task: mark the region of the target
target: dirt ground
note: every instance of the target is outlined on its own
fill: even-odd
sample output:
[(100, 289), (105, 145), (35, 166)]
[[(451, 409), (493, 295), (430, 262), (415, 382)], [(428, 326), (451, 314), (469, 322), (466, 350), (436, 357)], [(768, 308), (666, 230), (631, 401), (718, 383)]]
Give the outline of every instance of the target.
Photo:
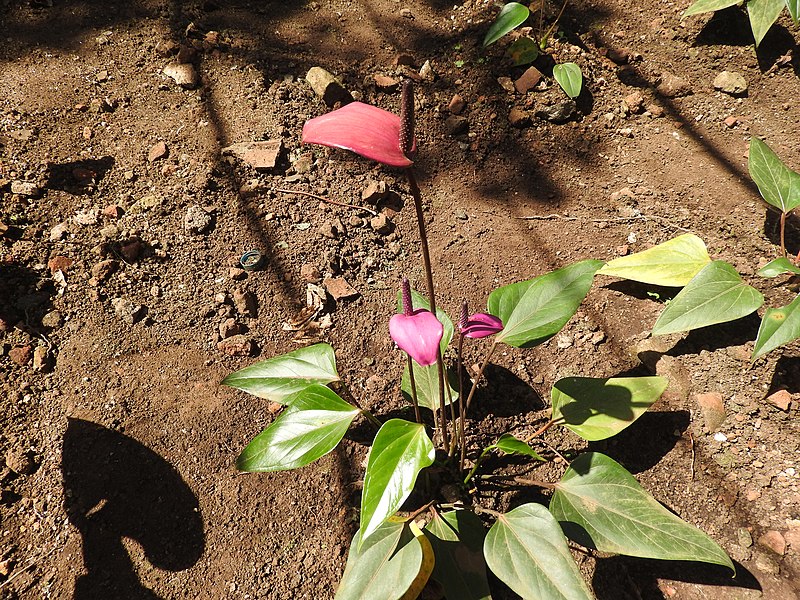
[[(775, 216), (767, 211), (746, 171), (749, 138), (759, 135), (791, 166), (800, 170), (800, 68), (795, 31), (785, 15), (754, 53), (745, 12), (735, 8), (680, 21), (688, 3), (599, 0), (568, 4), (549, 54), (535, 62), (545, 77), (530, 91), (513, 88), (526, 67), (512, 67), (503, 55), (505, 40), (484, 52), (480, 42), (498, 7), (486, 0), (318, 0), (307, 2), (224, 0), (0, 0), (0, 221), (8, 227), (0, 239), (0, 504), (0, 598), (272, 598), (332, 598), (355, 530), (365, 447), (357, 435), (313, 465), (291, 473), (237, 474), (234, 458), (276, 415), (268, 402), (219, 386), (226, 373), (320, 339), (334, 345), (341, 375), (377, 414), (399, 409), (402, 360), (387, 336), (401, 276), (424, 287), (413, 208), (401, 174), (344, 152), (300, 145), (303, 121), (331, 110), (304, 79), (311, 66), (327, 69), (357, 99), (398, 111), (400, 77), (416, 76), (418, 173), (425, 201), (439, 303), (454, 317), (463, 299), (479, 310), (493, 289), (586, 258), (611, 259), (692, 231), (705, 240), (712, 257), (727, 260), (766, 295), (767, 306), (785, 306), (795, 295), (787, 281), (755, 278), (755, 270), (778, 255)], [(474, 449), (508, 430), (524, 434), (543, 422), (552, 382), (565, 375), (665, 374), (672, 381), (668, 392), (639, 422), (612, 440), (594, 445), (625, 465), (658, 500), (717, 540), (737, 563), (737, 579), (707, 566), (579, 554), (581, 568), (600, 599), (800, 598), (800, 343), (790, 345), (750, 364), (758, 316), (680, 336), (650, 340), (649, 332), (670, 292), (599, 278), (578, 314), (556, 338), (533, 350), (508, 350), (495, 356), (473, 414)], [(567, 121), (555, 124), (540, 115), (566, 98), (551, 78), (553, 60), (580, 64), (587, 88)], [(275, 166), (258, 169), (224, 148), (261, 139), (281, 142)], [(477, 501), (499, 511), (534, 497), (531, 490), (486, 490)], [(722, 70), (743, 74), (749, 89), (736, 97), (715, 89), (712, 82)], [(326, 296), (321, 313), (298, 332), (309, 295)], [(265, 255), (261, 270), (238, 270), (239, 256), (253, 248)], [(546, 440), (561, 448), (583, 449), (579, 438), (555, 430)], [(391, 192), (376, 204), (361, 195), (375, 181), (384, 181)], [(788, 249), (800, 249), (798, 220), (790, 219)], [(724, 402), (724, 422), (706, 408), (716, 400)], [(295, 192), (312, 193), (353, 207), (332, 205)], [(515, 597), (496, 580), (495, 598)]]

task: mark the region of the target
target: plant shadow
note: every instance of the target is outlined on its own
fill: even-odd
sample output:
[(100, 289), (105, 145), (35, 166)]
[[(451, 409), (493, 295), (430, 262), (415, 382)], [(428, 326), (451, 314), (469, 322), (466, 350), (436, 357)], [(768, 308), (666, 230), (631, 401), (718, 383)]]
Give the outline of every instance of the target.
[(590, 443), (588, 449), (604, 453), (623, 465), (633, 474), (644, 472), (656, 466), (675, 446), (681, 438), (681, 434), (687, 429), (690, 423), (690, 412), (682, 410), (676, 411), (658, 411), (646, 412), (636, 421), (620, 433), (608, 439)]
[(62, 469), (65, 492), (65, 507), (69, 520), (80, 532), (83, 539), (84, 572), (75, 582), (74, 600), (92, 600), (98, 598), (152, 599), (160, 598), (140, 582), (122, 539), (127, 538), (140, 544), (145, 556), (154, 567), (170, 571), (181, 571), (189, 568), (199, 560), (205, 545), (203, 522), (197, 498), (176, 470), (160, 456), (130, 437), (85, 420), (70, 418), (63, 442)]
[(779, 390), (784, 389), (793, 394), (800, 393), (800, 356), (782, 356), (777, 362), (769, 388), (766, 394), (767, 397)]
[(508, 369), (491, 363), (485, 370), (484, 375), (488, 382), (487, 386), (477, 389), (471, 410), (471, 418), (479, 420), (484, 418), (490, 414), (495, 417), (511, 417), (533, 411), (542, 410), (545, 406), (544, 402), (535, 389)]
[(760, 584), (751, 572), (740, 563), (734, 562), (737, 574), (733, 578), (729, 569), (718, 565), (686, 561), (664, 561), (623, 556), (614, 556), (609, 558), (598, 558), (592, 584), (598, 600), (663, 600), (668, 597), (659, 586), (659, 580), (669, 580), (708, 586), (725, 587), (733, 587), (756, 590), (761, 590)]
[(99, 181), (112, 169), (115, 163), (115, 159), (109, 155), (98, 159), (86, 159), (62, 163), (48, 163), (48, 175), (47, 188), (65, 191), (75, 195), (88, 194), (95, 190)]
[[(800, 217), (791, 211), (787, 216), (785, 224), (785, 243), (787, 252), (796, 256), (800, 250)], [(764, 225), (764, 232), (767, 238), (779, 249), (780, 247), (780, 212), (770, 206), (765, 214)]]

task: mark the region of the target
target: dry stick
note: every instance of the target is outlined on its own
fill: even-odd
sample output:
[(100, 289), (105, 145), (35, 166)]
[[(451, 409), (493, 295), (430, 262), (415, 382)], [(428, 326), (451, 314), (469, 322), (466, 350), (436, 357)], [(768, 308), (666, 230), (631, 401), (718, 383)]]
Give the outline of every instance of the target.
[(535, 438), (541, 435), (551, 427), (558, 421), (550, 419), (545, 424), (532, 434), (526, 439), (526, 443), (530, 443)]
[(342, 203), (328, 199), (324, 197), (308, 192), (297, 190), (293, 190), (280, 188), (276, 188), (275, 191), (283, 193), (302, 195), (316, 199), (329, 204), (353, 209), (366, 211), (374, 216), (377, 216), (377, 212), (365, 207)]
[[(411, 389), (411, 398), (415, 413), (415, 418), (417, 423), (422, 423), (418, 402), (417, 396), (417, 392), (413, 367), (411, 355), (407, 355), (407, 363), (409, 371), (409, 377)], [(435, 412), (434, 415), (435, 418)]]
[[(630, 217), (619, 217), (599, 219), (590, 219), (586, 222), (598, 223), (628, 222), (642, 220), (642, 221), (653, 220), (661, 223), (669, 227), (685, 232), (690, 232), (692, 231), (677, 225), (662, 217), (654, 215), (647, 215), (641, 214), (641, 215)], [(520, 220), (552, 220), (575, 221), (582, 220), (578, 217), (573, 217), (555, 214), (549, 214), (547, 215), (535, 215), (516, 217), (513, 218)]]
[[(436, 314), (435, 296), (430, 256), (423, 212), (421, 194), (412, 168), (408, 167), (405, 171), (414, 203), (419, 232), (420, 241), (429, 299), (429, 306), (431, 313)], [(439, 388), (439, 408), (441, 416), (441, 431), (443, 447), (449, 450), (449, 440), (447, 428), (447, 417), (445, 409), (444, 386), (444, 366), (440, 347), (437, 347), (437, 368)]]

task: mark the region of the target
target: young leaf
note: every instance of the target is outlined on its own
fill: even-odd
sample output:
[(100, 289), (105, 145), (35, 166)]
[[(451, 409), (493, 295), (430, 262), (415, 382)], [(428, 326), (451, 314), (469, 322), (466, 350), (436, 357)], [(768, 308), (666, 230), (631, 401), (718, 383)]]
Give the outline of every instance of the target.
[[(413, 366), (418, 404), (433, 411), (439, 409), (439, 385), (437, 364), (422, 367), (412, 362)], [(450, 405), (450, 397), (454, 401), (458, 399), (457, 382), (457, 375), (451, 368), (446, 368), (446, 379), (450, 392), (450, 396), (445, 390), (445, 405)], [(410, 403), (412, 398), (411, 385), (408, 364), (406, 363), (401, 381), (401, 391), (405, 399)]]
[(786, 0), (748, 0), (746, 5), (752, 30), (755, 40), (755, 46), (758, 46), (767, 32), (777, 19), (786, 4)]
[(563, 63), (553, 66), (553, 76), (562, 89), (570, 98), (575, 99), (580, 95), (583, 80), (582, 73), (579, 66), (574, 63)]
[(571, 555), (558, 523), (543, 505), (532, 503), (520, 506), (499, 517), (487, 534), (484, 546), (484, 554), (488, 565), (492, 572), (515, 592), (527, 600), (586, 600), (594, 597), (583, 579)]
[(539, 56), (539, 48), (535, 41), (528, 37), (520, 37), (511, 44), (507, 52), (515, 67), (531, 63)]
[(777, 309), (769, 308), (765, 311), (757, 336), (753, 352), (752, 361), (765, 354), (800, 337), (800, 295), (788, 305)]
[(704, 243), (698, 236), (691, 234), (684, 234), (648, 249), (631, 255), (617, 258), (610, 261), (599, 270), (598, 274), (607, 275), (649, 284), (670, 287), (683, 287), (711, 260)]
[(787, 8), (795, 25), (798, 25), (800, 21), (800, 0), (786, 0)]
[(540, 461), (544, 461), (544, 459), (530, 447), (530, 445), (510, 434), (506, 433), (501, 435), (497, 442), (489, 447), (498, 449), (508, 454), (517, 454), (531, 457)]
[(470, 510), (454, 510), (441, 515), (437, 512), (425, 528), (425, 532), (433, 548), (435, 563), (431, 577), (441, 585), (445, 597), (461, 600), (491, 600), (483, 551), (483, 544), (486, 533), (482, 521)]
[(640, 417), (661, 395), (669, 383), (665, 377), (596, 378), (569, 377), (558, 380), (551, 391), (552, 404), (552, 418), (587, 441), (596, 441), (606, 439), (620, 432)]
[(328, 453), (336, 447), (360, 411), (343, 400), (327, 387), (317, 384), (313, 384), (285, 399), (290, 407), (266, 429), (252, 440), (236, 460), (238, 470), (250, 472), (263, 472), (295, 469), (306, 465)]
[(796, 275), (800, 275), (800, 267), (795, 266), (788, 258), (782, 257), (769, 262), (756, 273), (760, 276), (770, 278), (786, 273), (791, 273)]
[(529, 9), (525, 6), (516, 2), (510, 2), (504, 6), (493, 23), (490, 27), (483, 41), (484, 48), (490, 45), (526, 21), (529, 15)]
[(660, 335), (696, 329), (741, 318), (757, 310), (763, 303), (764, 299), (761, 293), (744, 282), (734, 267), (723, 261), (713, 261), (701, 270), (672, 301), (659, 316), (651, 332), (655, 335)]
[(591, 287), (593, 276), (603, 263), (596, 260), (585, 260), (530, 280), (513, 284), (496, 289), (488, 298), (488, 312), (500, 318), (505, 325), (503, 330), (497, 334), (496, 340), (515, 347), (530, 347), (540, 344), (555, 335), (569, 320), (575, 313)]
[(707, 12), (714, 12), (740, 3), (742, 0), (697, 0), (683, 13), (682, 17), (684, 17)]
[(336, 368), (333, 348), (328, 344), (320, 343), (260, 362), (230, 374), (221, 382), (223, 384), (275, 402), (286, 404), (286, 398), (307, 387), (312, 384), (325, 384), (340, 380)]
[[(453, 337), (454, 329), (454, 325), (444, 310), (437, 306), (436, 316), (443, 326), (443, 336), (440, 345), (441, 350), (443, 355)], [(414, 310), (421, 309), (430, 310), (430, 305), (427, 298), (415, 290), (411, 289), (412, 306)], [(398, 291), (397, 300), (397, 313), (403, 313), (402, 297), (402, 293)]]
[(413, 524), (390, 520), (380, 525), (376, 531), (359, 547), (360, 531), (355, 534), (350, 550), (344, 574), (335, 595), (335, 600), (374, 600), (378, 598), (392, 600), (412, 600), (418, 597), (431, 574), (434, 562), (433, 550), (429, 541)]
[(767, 203), (786, 213), (800, 205), (800, 175), (787, 167), (773, 151), (760, 139), (753, 137), (750, 143), (748, 166), (750, 174), (757, 186), (761, 195)]
[(581, 455), (573, 461), (557, 486), (550, 503), (550, 511), (561, 524), (568, 537), (582, 545), (602, 551), (638, 557), (668, 560), (688, 560), (722, 565), (734, 570), (733, 564), (723, 549), (704, 533), (667, 510), (643, 489), (630, 473), (612, 459), (600, 453), (589, 452)]
[(388, 518), (402, 505), (413, 489), (417, 476), (422, 469), (433, 464), (435, 449), (422, 424), (413, 423), (399, 419), (391, 419), (382, 426), (376, 435), (369, 455), (361, 501), (361, 530), (360, 545)]

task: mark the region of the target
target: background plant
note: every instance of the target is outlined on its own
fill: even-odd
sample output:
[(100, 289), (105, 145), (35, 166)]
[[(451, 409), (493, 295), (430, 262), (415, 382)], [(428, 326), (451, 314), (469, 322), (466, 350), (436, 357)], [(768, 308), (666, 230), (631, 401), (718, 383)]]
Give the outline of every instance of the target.
[[(464, 305), (456, 326), (435, 304), (429, 259), (425, 261), (428, 298), (412, 292), (407, 281), (403, 282), (398, 312), (388, 324), (392, 337), (406, 354), (406, 372), (400, 384), (414, 409), (413, 419), (393, 418), (383, 421), (361, 405), (338, 374), (333, 347), (321, 343), (255, 364), (225, 377), (224, 384), (285, 405), (284, 412), (246, 447), (237, 460), (238, 469), (253, 472), (300, 468), (335, 449), (356, 419), (365, 418), (377, 429), (368, 455), (360, 507), (360, 526), (353, 539), (347, 565), (336, 595), (340, 599), (416, 598), (431, 577), (438, 582), (449, 599), (489, 598), (487, 568), (523, 598), (592, 598), (592, 594), (573, 561), (565, 538), (597, 551), (668, 560), (692, 560), (734, 567), (724, 551), (710, 538), (660, 505), (614, 459), (594, 451), (567, 457), (543, 444), (542, 437), (553, 426), (564, 426), (586, 441), (606, 440), (632, 424), (658, 399), (668, 385), (662, 377), (565, 377), (553, 384), (550, 416), (534, 433), (508, 432), (486, 447), (476, 448), (465, 423), (481, 376), (498, 345), (529, 349), (554, 337), (577, 312), (603, 262), (586, 259), (534, 278), (498, 288), (487, 299), (487, 312), (469, 315)], [(410, 86), (404, 86), (402, 118), (363, 106), (346, 107), (306, 124), (304, 140), (357, 150), (405, 169), (416, 206), (422, 203), (408, 163), (414, 146), (408, 118)], [(493, 452), (525, 456), (531, 467), (560, 458), (568, 465), (558, 482), (514, 477), (550, 493), (549, 508), (539, 503), (525, 503), (502, 515), (482, 505), (471, 492), (485, 480), (504, 481), (482, 471), (485, 456)], [(466, 341), (492, 337), (475, 378), (466, 386), (463, 357)], [(409, 506), (411, 513), (398, 514), (415, 489), (426, 499)], [(445, 365), (444, 352), (456, 336), (455, 364)], [(378, 134), (365, 117), (385, 125)], [(483, 519), (493, 523), (487, 533)]]
[[(755, 42), (757, 48), (767, 32), (777, 20), (785, 7), (796, 26), (800, 17), (800, 2), (796, 0), (746, 0), (745, 4)], [(697, 0), (681, 15), (685, 17), (720, 10), (743, 3), (742, 0)]]

